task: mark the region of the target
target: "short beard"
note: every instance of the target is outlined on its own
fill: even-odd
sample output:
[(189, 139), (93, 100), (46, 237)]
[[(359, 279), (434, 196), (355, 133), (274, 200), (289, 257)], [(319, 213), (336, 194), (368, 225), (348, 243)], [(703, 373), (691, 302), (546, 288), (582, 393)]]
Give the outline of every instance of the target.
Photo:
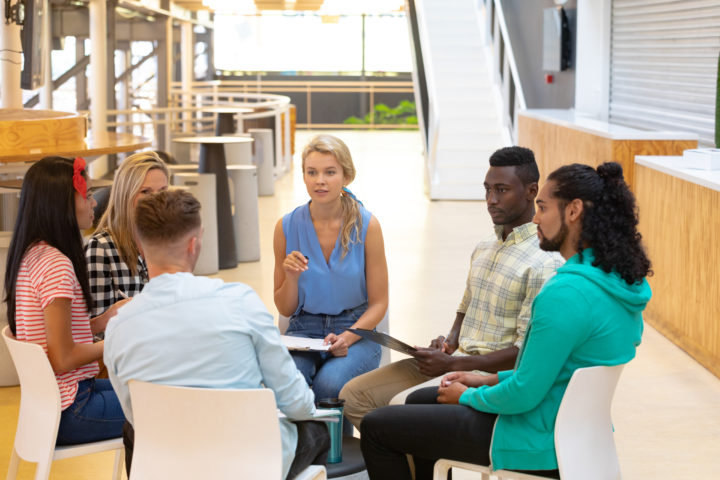
[(556, 235), (552, 238), (543, 237), (539, 244), (540, 248), (545, 251), (555, 252), (559, 251), (568, 235), (569, 231), (568, 227), (563, 220), (560, 230)]
[(561, 225), (559, 232), (552, 238), (544, 237), (539, 243), (540, 248), (545, 251), (555, 252), (559, 251), (568, 235), (569, 229), (565, 221), (564, 216), (564, 209), (560, 209)]

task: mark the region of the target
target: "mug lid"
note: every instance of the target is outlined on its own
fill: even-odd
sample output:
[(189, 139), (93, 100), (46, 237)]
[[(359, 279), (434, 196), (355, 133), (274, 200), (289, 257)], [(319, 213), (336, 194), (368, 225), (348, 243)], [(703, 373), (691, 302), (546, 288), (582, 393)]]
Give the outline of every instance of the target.
[(343, 407), (345, 400), (338, 398), (323, 398), (316, 401), (318, 407), (323, 408), (334, 408)]

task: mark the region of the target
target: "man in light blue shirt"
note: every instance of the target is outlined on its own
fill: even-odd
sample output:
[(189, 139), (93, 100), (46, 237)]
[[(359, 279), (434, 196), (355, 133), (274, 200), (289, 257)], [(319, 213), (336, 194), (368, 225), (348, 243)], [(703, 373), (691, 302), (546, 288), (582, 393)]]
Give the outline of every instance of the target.
[[(196, 276), (191, 273), (199, 256), (202, 231), (199, 214), (200, 204), (190, 193), (172, 190), (141, 199), (136, 209), (135, 228), (147, 264), (150, 281), (118, 314), (106, 329), (104, 357), (112, 384), (119, 398), (127, 420), (126, 448), (132, 451), (133, 419), (128, 383), (131, 379), (171, 385), (213, 388), (269, 388), (274, 391), (278, 408), (289, 418), (280, 420), (284, 475), (290, 478), (310, 464), (324, 464), (329, 446), (328, 428), (317, 422), (291, 422), (311, 418), (315, 411), (314, 396), (283, 345), (272, 317), (254, 291), (243, 284)], [(197, 408), (212, 408), (199, 404)]]

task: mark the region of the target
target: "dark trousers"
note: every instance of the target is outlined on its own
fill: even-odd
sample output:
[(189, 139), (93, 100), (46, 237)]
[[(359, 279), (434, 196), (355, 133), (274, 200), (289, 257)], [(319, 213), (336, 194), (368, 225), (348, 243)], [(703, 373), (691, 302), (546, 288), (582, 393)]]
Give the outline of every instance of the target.
[(297, 426), (298, 434), (298, 439), (295, 456), (290, 468), (287, 478), (292, 479), (303, 470), (311, 465), (326, 465), (328, 454), (330, 447), (330, 440), (329, 431), (325, 422), (311, 421), (298, 421), (293, 423)]
[[(378, 409), (365, 416), (361, 425), (361, 447), (369, 476), (372, 480), (391, 479), (412, 479), (406, 455), (412, 455), (415, 466), (415, 480), (432, 480), (434, 463), (439, 459), (443, 458), (483, 465), (490, 465), (489, 453), (493, 429), (497, 415), (481, 412), (462, 405), (444, 405), (435, 403), (437, 388), (420, 389), (410, 395), (404, 406), (390, 406)], [(532, 471), (538, 475), (549, 475), (559, 479), (557, 472)]]
[[(299, 473), (310, 465), (326, 465), (330, 444), (329, 432), (327, 427), (324, 422), (307, 421), (294, 422), (297, 427), (298, 433), (298, 439), (295, 457), (288, 473), (288, 479), (292, 479)], [(123, 427), (123, 441), (125, 448), (125, 462), (128, 478), (130, 478), (130, 473), (134, 443), (134, 430), (132, 425), (127, 420)]]

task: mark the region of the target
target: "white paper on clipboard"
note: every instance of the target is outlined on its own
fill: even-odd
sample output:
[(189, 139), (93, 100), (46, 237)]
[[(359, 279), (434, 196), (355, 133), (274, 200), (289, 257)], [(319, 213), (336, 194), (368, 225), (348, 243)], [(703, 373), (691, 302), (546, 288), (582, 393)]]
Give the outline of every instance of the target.
[(300, 337), (285, 335), (281, 335), (282, 342), (288, 350), (311, 351), (327, 351), (331, 345), (323, 345), (324, 339), (316, 339), (304, 337)]

